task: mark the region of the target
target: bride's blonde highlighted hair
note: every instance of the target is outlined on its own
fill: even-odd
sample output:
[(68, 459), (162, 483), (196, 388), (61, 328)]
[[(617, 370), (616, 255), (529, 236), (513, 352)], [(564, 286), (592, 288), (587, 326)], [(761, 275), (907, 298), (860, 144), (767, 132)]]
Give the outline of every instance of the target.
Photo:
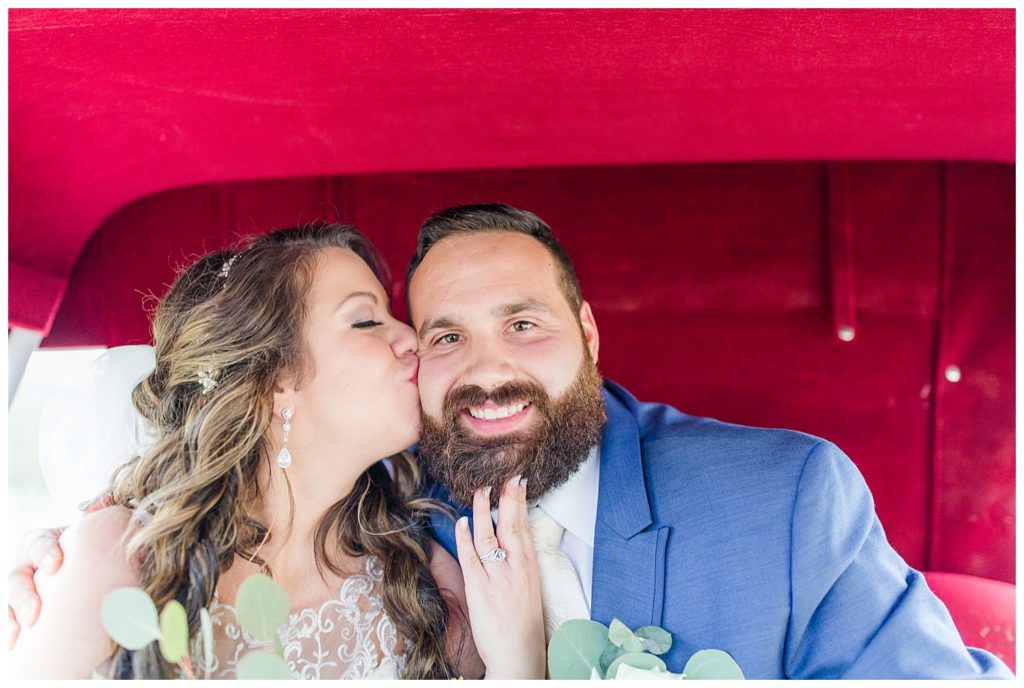
[[(265, 566), (257, 551), (270, 535), (266, 526), (250, 517), (245, 507), (257, 497), (257, 472), (269, 455), (274, 383), (283, 372), (307, 372), (302, 332), (306, 317), (305, 305), (318, 255), (331, 246), (351, 250), (363, 259), (388, 290), (391, 281), (379, 253), (361, 233), (344, 225), (317, 224), (261, 235), (239, 252), (219, 251), (200, 258), (179, 276), (155, 311), (151, 328), (156, 352), (156, 369), (135, 388), (132, 401), (158, 439), (153, 447), (120, 469), (113, 479), (111, 490), (115, 503), (134, 510), (127, 545), (140, 570), (141, 586), (160, 608), (174, 598), (186, 607), (192, 636), (199, 630), (199, 610), (212, 602), (219, 576), (238, 556)], [(390, 458), (394, 478), (381, 462), (361, 474), (352, 492), (329, 509), (315, 536), (315, 556), (318, 569), (344, 574), (329, 552), (377, 556), (384, 567), (383, 605), (409, 649), (403, 678), (448, 678), (454, 673), (443, 649), (449, 610), (429, 569), (429, 513), (438, 506), (418, 496), (421, 477), (413, 458), (404, 452)], [(113, 677), (160, 678), (174, 674), (154, 644), (138, 652), (117, 648), (111, 669)]]

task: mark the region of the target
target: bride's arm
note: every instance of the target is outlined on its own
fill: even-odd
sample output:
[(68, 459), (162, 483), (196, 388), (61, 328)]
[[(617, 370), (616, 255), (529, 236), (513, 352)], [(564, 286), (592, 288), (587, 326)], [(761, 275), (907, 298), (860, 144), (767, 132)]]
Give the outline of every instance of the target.
[(13, 678), (88, 678), (94, 668), (102, 664), (110, 657), (112, 642), (100, 623), (100, 607), (106, 594), (119, 587), (139, 585), (137, 576), (129, 564), (122, 540), (131, 512), (119, 507), (111, 507), (85, 516), (61, 535), (60, 544), (64, 552), (64, 561), (58, 572), (52, 575), (38, 574), (35, 580), (41, 600), (39, 615), (34, 625), (22, 629), (16, 645), (8, 655), (9, 676)]
[(446, 653), (457, 675), (469, 679), (479, 679), (484, 676), (485, 667), (477, 651), (470, 628), (465, 592), (465, 585), (460, 566), (450, 554), (436, 541), (432, 541), (430, 569), (441, 590), (442, 596), (450, 609), (445, 639)]

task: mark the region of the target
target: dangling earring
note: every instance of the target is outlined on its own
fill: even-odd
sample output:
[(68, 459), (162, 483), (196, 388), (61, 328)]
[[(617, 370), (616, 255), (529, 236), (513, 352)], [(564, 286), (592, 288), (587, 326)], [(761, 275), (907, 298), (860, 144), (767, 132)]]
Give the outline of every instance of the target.
[(288, 448), (288, 433), (291, 429), (290, 420), (294, 414), (290, 407), (286, 407), (282, 409), (281, 414), (284, 420), (283, 429), (284, 433), (283, 438), (283, 446), (277, 457), (277, 464), (283, 469), (288, 468), (292, 462), (292, 458)]

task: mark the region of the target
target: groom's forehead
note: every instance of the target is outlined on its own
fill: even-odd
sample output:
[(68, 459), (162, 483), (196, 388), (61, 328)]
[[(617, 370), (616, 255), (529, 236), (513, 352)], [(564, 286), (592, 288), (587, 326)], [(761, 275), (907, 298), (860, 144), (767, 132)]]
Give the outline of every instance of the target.
[[(452, 236), (437, 243), (429, 250), (409, 283), (410, 312), (414, 325), (420, 325), (423, 318), (450, 317), (475, 307), (486, 305), (488, 311), (512, 303), (549, 301), (549, 292), (559, 293), (557, 265), (549, 251), (533, 237), (511, 232), (483, 232), (479, 234)], [(482, 300), (485, 290), (491, 298)]]

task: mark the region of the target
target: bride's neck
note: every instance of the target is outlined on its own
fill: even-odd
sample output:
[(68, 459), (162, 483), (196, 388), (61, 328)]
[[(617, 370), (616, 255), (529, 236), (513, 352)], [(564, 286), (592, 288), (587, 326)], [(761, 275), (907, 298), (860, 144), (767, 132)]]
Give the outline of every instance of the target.
[[(260, 549), (260, 557), (275, 570), (302, 572), (315, 569), (314, 556), (315, 535), (330, 507), (350, 494), (363, 470), (345, 469), (350, 466), (363, 466), (362, 462), (332, 461), (316, 461), (307, 456), (301, 465), (297, 461), (286, 469), (279, 468), (275, 461), (262, 461), (257, 481), (258, 495), (249, 500), (249, 511), (255, 519), (267, 527), (270, 537)], [(337, 556), (342, 554), (329, 548), (327, 554)], [(323, 466), (331, 466), (331, 471), (324, 470)]]

